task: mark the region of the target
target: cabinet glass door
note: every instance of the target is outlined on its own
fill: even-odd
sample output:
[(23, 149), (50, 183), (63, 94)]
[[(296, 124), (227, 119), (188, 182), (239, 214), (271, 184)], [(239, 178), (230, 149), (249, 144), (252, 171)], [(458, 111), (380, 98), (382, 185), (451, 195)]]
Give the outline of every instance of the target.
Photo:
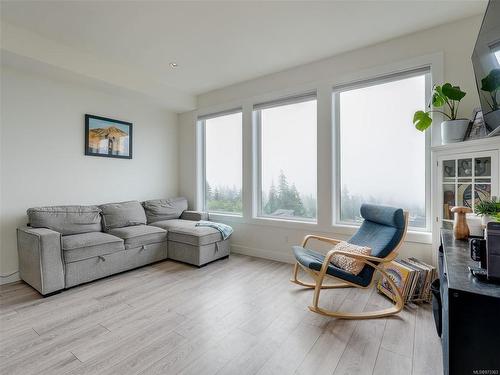
[(480, 157), (463, 157), (451, 158), (442, 160), (441, 176), (442, 208), (442, 224), (444, 228), (452, 228), (453, 222), (453, 214), (450, 209), (454, 206), (464, 206), (469, 207), (474, 211), (476, 205), (482, 201), (492, 199), (492, 156), (482, 156)]

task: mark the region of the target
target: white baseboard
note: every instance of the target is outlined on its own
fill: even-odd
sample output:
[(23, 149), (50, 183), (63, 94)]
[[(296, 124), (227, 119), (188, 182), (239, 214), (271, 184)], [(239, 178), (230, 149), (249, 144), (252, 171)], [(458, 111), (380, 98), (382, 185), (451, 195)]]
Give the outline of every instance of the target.
[[(231, 244), (231, 252), (239, 254), (272, 260), (292, 264), (296, 262), (291, 251), (287, 253), (283, 252), (264, 249), (260, 249), (248, 247), (236, 244)], [(0, 275), (0, 285), (11, 283), (20, 280), (19, 272), (13, 274), (5, 277)]]
[(275, 251), (264, 249), (260, 249), (248, 247), (236, 244), (231, 244), (231, 252), (250, 256), (272, 260), (291, 264), (295, 263), (294, 257), (291, 251), (287, 253), (279, 251)]
[(0, 285), (11, 283), (20, 280), (20, 277), (18, 272), (15, 272), (15, 273), (8, 276), (0, 276)]

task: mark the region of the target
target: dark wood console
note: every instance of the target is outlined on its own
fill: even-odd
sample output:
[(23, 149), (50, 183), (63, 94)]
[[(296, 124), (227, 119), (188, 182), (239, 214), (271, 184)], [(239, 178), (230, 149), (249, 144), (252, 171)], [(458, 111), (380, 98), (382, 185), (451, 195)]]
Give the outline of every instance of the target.
[(500, 374), (500, 285), (482, 282), (471, 275), (468, 266), (478, 267), (478, 263), (471, 259), (467, 241), (459, 241), (454, 239), (452, 231), (442, 229), (441, 234), (441, 245), (439, 249), (439, 265), (442, 323), (443, 369), (446, 375)]

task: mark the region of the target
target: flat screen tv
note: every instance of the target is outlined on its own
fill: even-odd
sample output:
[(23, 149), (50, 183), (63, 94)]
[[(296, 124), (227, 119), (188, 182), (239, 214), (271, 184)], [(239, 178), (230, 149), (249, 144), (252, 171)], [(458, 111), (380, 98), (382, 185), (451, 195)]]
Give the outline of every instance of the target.
[(500, 134), (500, 0), (490, 0), (487, 7), (480, 30), (472, 56), (473, 67), (486, 129), (490, 136)]

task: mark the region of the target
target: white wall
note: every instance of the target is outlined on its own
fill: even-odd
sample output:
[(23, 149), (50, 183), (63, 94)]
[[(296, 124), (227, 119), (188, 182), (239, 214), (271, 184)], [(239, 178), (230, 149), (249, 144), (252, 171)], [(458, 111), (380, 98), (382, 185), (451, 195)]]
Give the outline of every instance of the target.
[(312, 63), (303, 65), (287, 70), (210, 92), (199, 96), (197, 103), (198, 110), (267, 93), (275, 92), (317, 82), (331, 82), (335, 84), (343, 83), (358, 72), (370, 68), (437, 52), (444, 52), (444, 80), (461, 86), (468, 93), (461, 104), (464, 116), (470, 116), (474, 106), (478, 104), (478, 96), (475, 84), (471, 59), (473, 49), (482, 20), (482, 16), (475, 16), (455, 22), (446, 24), (368, 47), (356, 50)]
[[(478, 98), (470, 59), (481, 21), (480, 17), (470, 18), (413, 34), (309, 64), (214, 91), (198, 97), (198, 110), (179, 115), (179, 141), (181, 145), (179, 156), (180, 168), (179, 183), (180, 193), (188, 198), (193, 209), (201, 206), (196, 197), (196, 134), (195, 123), (197, 115), (233, 108), (242, 104), (244, 109), (243, 130), (244, 155), (243, 206), (247, 209), (242, 219), (216, 216), (218, 220), (234, 225), (233, 251), (287, 261), (292, 260), (290, 246), (299, 243), (305, 233), (318, 233), (345, 239), (350, 231), (331, 226), (331, 188), (332, 164), (330, 156), (332, 148), (331, 115), (331, 88), (336, 85), (359, 80), (371, 72), (378, 72), (389, 66), (396, 66), (405, 61), (417, 61), (424, 56), (438, 56), (439, 63), (434, 66), (433, 79), (449, 81), (460, 86), (468, 93), (461, 105), (462, 116), (469, 118), (474, 107), (478, 106)], [(251, 217), (251, 163), (251, 118), (248, 114), (253, 103), (289, 93), (300, 93), (313, 88), (318, 90), (318, 225), (258, 221)], [(433, 259), (430, 236), (412, 236), (402, 249), (402, 256), (416, 256), (431, 263)]]
[[(93, 204), (129, 200), (141, 200), (176, 196), (178, 192), (178, 140), (177, 115), (160, 107), (141, 101), (92, 88), (88, 85), (80, 85), (75, 81), (50, 79), (38, 74), (15, 70), (10, 67), (1, 66), (1, 129), (0, 150), (1, 154), (0, 245), (0, 274), (5, 276), (17, 270), (16, 227), (27, 222), (26, 209), (34, 206), (68, 204)], [(84, 115), (87, 113), (133, 122), (133, 160), (84, 156)], [(12, 281), (17, 275), (0, 281)]]

